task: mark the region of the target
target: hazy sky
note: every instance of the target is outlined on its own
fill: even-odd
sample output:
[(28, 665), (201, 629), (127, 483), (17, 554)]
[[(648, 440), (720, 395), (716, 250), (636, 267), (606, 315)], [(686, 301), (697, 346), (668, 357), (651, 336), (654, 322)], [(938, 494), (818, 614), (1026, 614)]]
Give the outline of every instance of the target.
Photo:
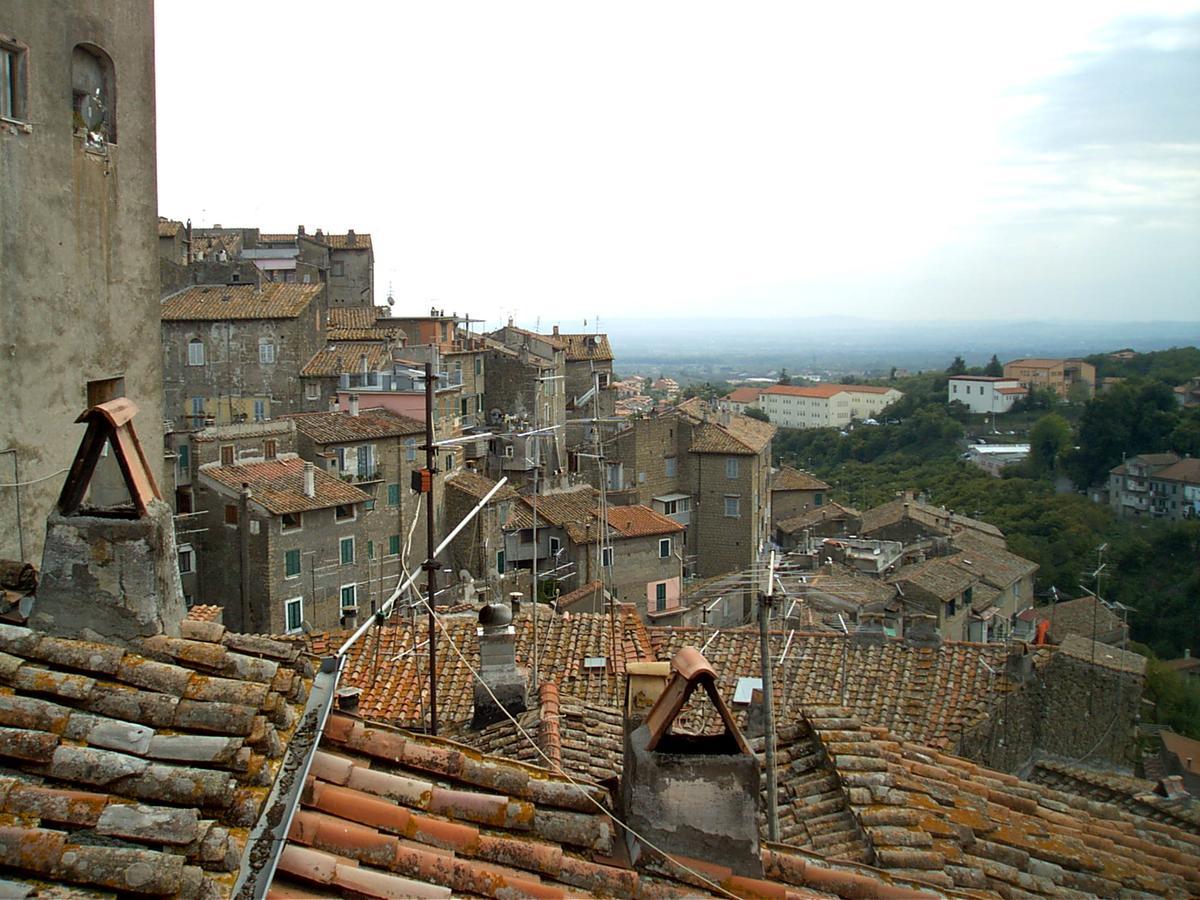
[(473, 315), (578, 327), (584, 319), (670, 314), (780, 316), (843, 314), (874, 317), (1200, 319), (1200, 3), (1153, 0), (1011, 3), (539, 3), (157, 2), (159, 204), (162, 214), (196, 223), (371, 232), (381, 301), (391, 283), (401, 312), (437, 305)]

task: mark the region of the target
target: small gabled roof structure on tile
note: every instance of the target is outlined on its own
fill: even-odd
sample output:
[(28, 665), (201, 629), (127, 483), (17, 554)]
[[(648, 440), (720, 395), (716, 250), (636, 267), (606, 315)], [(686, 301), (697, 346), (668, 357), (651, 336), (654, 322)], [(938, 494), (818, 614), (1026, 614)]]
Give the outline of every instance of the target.
[(75, 421), (88, 425), (63, 485), (57, 504), (58, 511), (64, 515), (73, 515), (79, 510), (105, 445), (111, 445), (120, 471), (138, 514), (146, 517), (149, 504), (162, 498), (155, 478), (132, 422), (139, 408), (128, 398), (121, 397), (86, 409)]
[(785, 534), (795, 534), (813, 526), (832, 520), (840, 520), (849, 521), (859, 519), (860, 513), (856, 510), (833, 501), (827, 501), (820, 506), (812, 508), (798, 516), (782, 520), (776, 524), (776, 528)]
[(305, 491), (305, 462), (297, 457), (230, 465), (204, 465), (199, 470), (201, 479), (211, 480), (216, 489), (230, 496), (237, 496), (243, 484), (248, 484), (252, 494), (251, 502), (257, 504), (274, 516), (364, 502), (370, 498), (367, 493), (325, 472), (318, 467), (313, 467), (314, 495), (309, 497)]
[(261, 638), (230, 633), (218, 624), (184, 620), (181, 637), (146, 638), (140, 650), (50, 636), (26, 628), (0, 625), (0, 806), (0, 863), (7, 879), (44, 887), (46, 882), (122, 894), (154, 894), (187, 897), (229, 897), (242, 860), (249, 828), (260, 818), (269, 789), (283, 765), (285, 746), (301, 722), (312, 671), (292, 646)]
[(919, 563), (901, 567), (888, 579), (889, 583), (915, 586), (938, 598), (948, 601), (958, 597), (966, 590), (980, 581), (980, 576), (969, 571), (958, 565), (949, 557), (938, 557)]
[(724, 413), (714, 412), (699, 398), (692, 398), (675, 407), (677, 412), (693, 422), (693, 431), (690, 452), (705, 454), (755, 455), (761, 452), (769, 445), (777, 430), (774, 425), (736, 413)]
[(247, 284), (214, 284), (190, 286), (164, 299), (161, 305), (161, 317), (163, 321), (209, 321), (275, 319), (294, 319), (305, 313), (320, 295), (322, 288), (321, 284), (269, 283), (261, 285)]
[(294, 422), (297, 430), (318, 444), (347, 443), (413, 435), (425, 435), (425, 423), (382, 408), (361, 409), (357, 416), (347, 411), (339, 411), (287, 414), (280, 418)]

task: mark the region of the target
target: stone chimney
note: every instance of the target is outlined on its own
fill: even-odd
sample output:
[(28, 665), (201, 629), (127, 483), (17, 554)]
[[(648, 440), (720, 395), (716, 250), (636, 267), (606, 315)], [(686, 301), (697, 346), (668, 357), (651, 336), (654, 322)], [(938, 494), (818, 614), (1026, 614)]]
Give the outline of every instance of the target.
[[(132, 424), (137, 406), (123, 397), (89, 408), (76, 421), (89, 424), (55, 509), (48, 515), (40, 582), (29, 620), (30, 628), (61, 636), (129, 646), (143, 638), (161, 634), (177, 636), (186, 613), (179, 573), (172, 510), (161, 498), (155, 479)], [(86, 505), (84, 499), (106, 441), (117, 458), (132, 503), (109, 506)]]
[(658, 661), (656, 662), (628, 662), (625, 667), (626, 671), (626, 684), (624, 716), (626, 730), (632, 730), (641, 724), (664, 690), (671, 674), (670, 662)]
[(937, 615), (916, 613), (911, 615), (905, 620), (904, 639), (908, 645), (920, 648), (936, 648), (940, 646), (942, 641), (939, 629)]
[(304, 487), (303, 485), (304, 495), (309, 498), (315, 498), (315, 465), (311, 462), (305, 461), (303, 465)]
[[(716, 687), (716, 673), (695, 647), (685, 647), (674, 657), (671, 677), (643, 721), (627, 718), (621, 790), (622, 815), (629, 826), (626, 837), (630, 861), (637, 867), (655, 869), (661, 861), (651, 843), (666, 853), (710, 861), (748, 877), (762, 877), (759, 836), (760, 767)], [(675, 721), (697, 687), (704, 689), (724, 729), (720, 734), (692, 734), (673, 731)]]
[(302, 224), (297, 227), (297, 236), (305, 236), (305, 226)]
[(487, 604), (480, 609), (477, 633), (480, 652), (480, 675), (482, 682), (476, 682), (474, 689), (474, 711), (471, 728), (480, 729), (505, 718), (505, 710), (514, 717), (527, 709), (527, 681), (525, 671), (516, 667), (515, 648), (515, 629), (513, 625), (511, 609), (503, 604)]
[(349, 229), (347, 233), (346, 240), (347, 246), (355, 246), (357, 242), (355, 231), (353, 229)]
[(1033, 678), (1033, 655), (1030, 651), (1028, 644), (1021, 642), (1015, 642), (1010, 647), (1005, 663), (1005, 674), (1011, 682), (1020, 684), (1028, 682)]
[(552, 328), (552, 334), (555, 338), (559, 336), (559, 327), (556, 323)]
[(850, 639), (855, 646), (878, 646), (884, 644), (886, 637), (883, 621), (883, 614), (862, 612), (859, 616), (859, 622), (855, 631), (851, 634)]
[(523, 596), (521, 592), (514, 591), (509, 594), (511, 613), (511, 620), (515, 621), (520, 615)]
[(359, 417), (359, 396), (353, 393), (349, 395), (349, 414), (354, 417)]

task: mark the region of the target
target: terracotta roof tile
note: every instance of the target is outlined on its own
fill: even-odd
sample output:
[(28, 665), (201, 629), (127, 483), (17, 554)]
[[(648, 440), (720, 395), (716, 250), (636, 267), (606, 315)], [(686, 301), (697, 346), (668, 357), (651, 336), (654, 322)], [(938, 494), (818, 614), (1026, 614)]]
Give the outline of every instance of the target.
[(560, 333), (556, 336), (565, 346), (565, 357), (567, 361), (612, 361), (614, 357), (607, 334), (572, 334)]
[(304, 492), (304, 461), (297, 458), (282, 459), (229, 466), (203, 466), (200, 470), (201, 477), (210, 479), (236, 494), (244, 482), (249, 485), (254, 502), (276, 515), (326, 508), (338, 505), (360, 503), (370, 498), (365, 492), (332, 476), (318, 468), (314, 469), (315, 497), (308, 497)]
[(762, 393), (826, 399), (842, 392), (874, 394), (885, 394), (896, 389), (869, 385), (856, 385), (825, 383), (812, 385), (773, 385), (764, 389)]
[[(468, 470), (462, 470), (447, 479), (445, 486), (458, 490), (479, 501), (495, 486), (496, 482), (484, 475)], [(493, 496), (494, 503), (503, 500), (514, 500), (517, 496), (517, 492), (508, 483)]]
[(829, 485), (806, 472), (784, 465), (774, 472), (771, 479), (771, 491), (778, 491), (802, 490), (807, 491), (822, 491), (831, 490)]
[(336, 376), (346, 373), (355, 373), (360, 372), (364, 356), (369, 371), (374, 372), (390, 370), (392, 363), (392, 354), (386, 343), (370, 343), (362, 341), (349, 344), (334, 344), (317, 351), (309, 361), (301, 368), (300, 375), (307, 377), (327, 377)]
[(1145, 656), (1094, 641), (1077, 634), (1068, 634), (1059, 647), (1060, 653), (1117, 671), (1141, 675), (1145, 673), (1147, 660)]
[[(732, 413), (725, 424), (710, 420), (699, 422), (693, 429), (690, 451), (697, 453), (713, 453), (743, 455), (759, 453), (769, 445), (776, 432), (776, 426), (743, 415)], [(691, 400), (680, 406), (681, 411), (687, 408), (689, 416), (702, 408)]]
[(320, 295), (321, 285), (312, 284), (270, 283), (262, 286), (261, 291), (254, 284), (198, 285), (186, 288), (163, 299), (161, 307), (162, 321), (219, 321), (235, 319), (284, 319), (295, 318), (303, 314)]
[(425, 426), (423, 422), (380, 408), (362, 409), (357, 416), (345, 411), (288, 414), (280, 418), (295, 421), (297, 430), (319, 444), (345, 443), (413, 435), (425, 435)]
[(167, 237), (174, 237), (184, 228), (183, 223), (161, 217), (158, 218), (158, 235), (160, 238)]
[[(54, 896), (75, 896), (69, 885), (125, 893), (199, 896), (206, 882), (213, 897), (228, 897), (245, 840), (244, 819), (256, 816), (281, 765), (282, 741), (289, 737), (303, 707), (310, 670), (294, 649), (260, 639), (248, 639), (283, 658), (262, 669), (248, 665), (249, 678), (284, 665), (297, 675), (300, 690), (285, 698), (265, 684), (251, 683), (254, 707), (242, 707), (241, 676), (212, 675), (214, 667), (227, 672), (238, 640), (211, 622), (184, 622), (218, 636), (217, 644), (184, 637), (149, 641), (144, 653), (113, 646), (56, 637), (14, 626), (0, 626), (0, 649), (13, 664), (0, 668), (0, 752), (5, 768), (0, 778), (0, 861), (9, 879), (34, 879), (59, 885)], [(165, 656), (178, 662), (155, 661)]]
[(616, 506), (608, 508), (608, 523), (621, 537), (630, 538), (677, 533), (685, 530), (684, 526), (646, 506)]
[(833, 501), (827, 501), (819, 507), (814, 507), (801, 515), (780, 521), (776, 525), (777, 529), (786, 534), (794, 534), (806, 528), (834, 519), (854, 520), (860, 518), (860, 513), (856, 510)]
[(738, 387), (722, 399), (739, 403), (752, 403), (758, 400), (759, 397), (766, 388), (750, 387)]
[(897, 524), (908, 519), (935, 530), (939, 533), (958, 536), (970, 533), (995, 538), (993, 542), (1003, 547), (1003, 533), (993, 525), (915, 500), (897, 499), (866, 511), (862, 514), (861, 536), (868, 536), (881, 528)]

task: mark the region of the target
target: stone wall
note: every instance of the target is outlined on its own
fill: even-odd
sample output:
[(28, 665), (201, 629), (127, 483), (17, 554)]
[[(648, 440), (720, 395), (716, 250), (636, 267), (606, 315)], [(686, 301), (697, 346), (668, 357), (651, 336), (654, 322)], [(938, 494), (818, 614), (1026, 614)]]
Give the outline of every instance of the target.
[(959, 738), (957, 753), (1002, 771), (1023, 774), (1038, 752), (1132, 770), (1137, 754), (1134, 731), (1140, 709), (1143, 681), (1142, 676), (1097, 665), (1056, 652), (1049, 662), (1034, 670), (1026, 663), (1025, 681), (1018, 689), (994, 702), (989, 718)]

